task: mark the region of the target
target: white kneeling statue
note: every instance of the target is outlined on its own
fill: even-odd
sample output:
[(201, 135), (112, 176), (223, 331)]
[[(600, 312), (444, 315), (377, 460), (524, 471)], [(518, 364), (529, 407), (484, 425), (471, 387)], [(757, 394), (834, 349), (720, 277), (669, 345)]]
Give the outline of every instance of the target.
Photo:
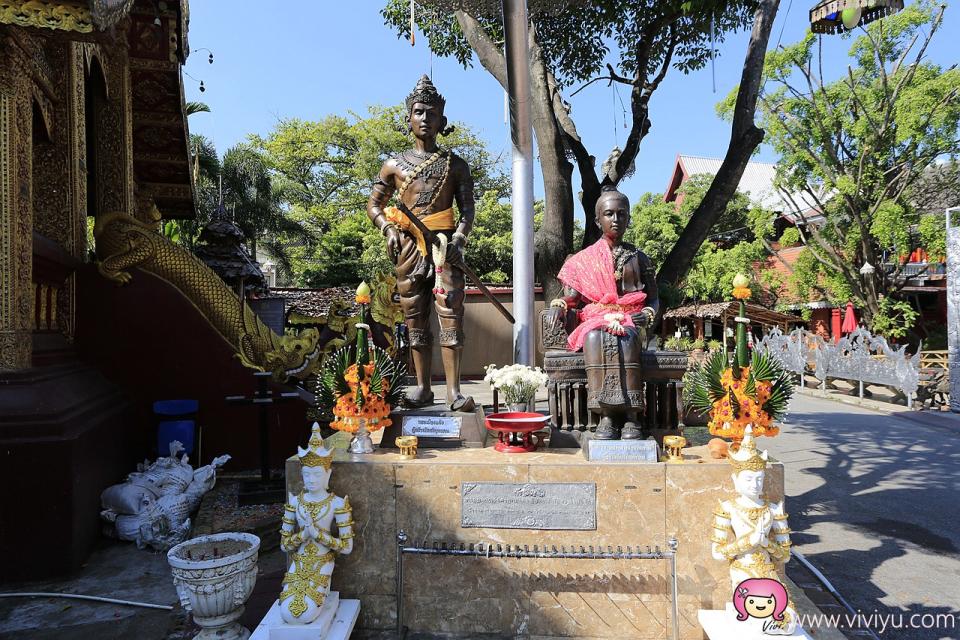
[[(332, 468), (333, 453), (324, 447), (318, 424), (314, 423), (307, 450), (298, 447), (298, 457), (302, 466), (303, 491), (296, 495), (290, 494), (285, 505), (281, 533), (281, 548), (289, 554), (290, 563), (283, 581), (283, 587), (279, 600), (281, 617), (286, 624), (309, 624), (319, 616), (330, 590), (330, 582), (336, 554), (348, 554), (353, 550), (354, 524), (349, 499), (329, 493), (328, 486)], [(337, 535), (332, 534), (336, 522)]]
[(721, 501), (713, 516), (711, 541), (713, 558), (728, 562), (733, 599), (738, 621), (745, 622), (749, 618), (760, 624), (765, 635), (793, 635), (797, 629), (796, 610), (788, 603), (788, 595), (776, 569), (789, 559), (791, 543), (789, 529), (783, 503), (768, 502), (762, 493), (768, 461), (767, 451), (757, 451), (751, 427), (748, 426), (739, 449), (728, 456), (734, 470), (732, 477), (737, 496), (731, 500)]

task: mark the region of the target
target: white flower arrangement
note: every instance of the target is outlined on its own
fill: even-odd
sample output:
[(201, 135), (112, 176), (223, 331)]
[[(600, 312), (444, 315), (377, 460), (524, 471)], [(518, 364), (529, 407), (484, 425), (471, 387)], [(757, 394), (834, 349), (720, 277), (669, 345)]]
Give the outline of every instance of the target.
[(509, 404), (520, 403), (526, 403), (534, 397), (538, 389), (545, 386), (550, 378), (539, 367), (535, 368), (519, 364), (509, 365), (498, 369), (495, 364), (487, 365), (484, 381), (503, 394), (505, 402)]

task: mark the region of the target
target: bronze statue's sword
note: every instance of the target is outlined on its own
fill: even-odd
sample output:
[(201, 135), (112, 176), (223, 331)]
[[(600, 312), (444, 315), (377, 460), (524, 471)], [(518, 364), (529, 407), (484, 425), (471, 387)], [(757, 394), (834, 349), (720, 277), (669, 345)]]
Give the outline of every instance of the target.
[[(482, 282), (479, 277), (465, 262), (462, 257), (453, 264), (462, 270), (467, 276), (498, 310), (511, 324), (515, 323), (514, 317)], [(397, 199), (397, 207), (420, 232), (426, 241), (431, 245), (441, 245), (440, 241), (432, 231), (427, 228), (424, 224), (404, 203)]]

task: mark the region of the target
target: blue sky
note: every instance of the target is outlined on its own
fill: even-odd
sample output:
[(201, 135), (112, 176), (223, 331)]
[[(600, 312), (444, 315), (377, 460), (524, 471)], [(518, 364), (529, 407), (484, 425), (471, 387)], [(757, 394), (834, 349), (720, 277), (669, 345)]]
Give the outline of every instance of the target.
[[(282, 118), (320, 119), (331, 114), (364, 113), (368, 105), (400, 103), (420, 75), (432, 71), (434, 81), (447, 100), (447, 116), (469, 124), (488, 144), (492, 152), (503, 154), (505, 170), (509, 168), (509, 129), (504, 120), (504, 91), (478, 63), (466, 71), (453, 60), (432, 58), (423, 38), (413, 48), (384, 26), (379, 13), (382, 3), (374, 0), (335, 3), (328, 0), (289, 0), (280, 4), (249, 0), (192, 0), (189, 41), (194, 51), (184, 70), (197, 81), (185, 76), (187, 99), (207, 102), (213, 111), (190, 117), (191, 131), (211, 137), (220, 153), (252, 133), (266, 134)], [(738, 83), (749, 32), (729, 34), (715, 63), (716, 93), (712, 90), (711, 67), (687, 75), (672, 69), (651, 101), (652, 129), (641, 145), (636, 174), (621, 186), (632, 199), (647, 191), (664, 191), (677, 153), (722, 157), (729, 140), (729, 125), (715, 116), (714, 105)], [(605, 82), (597, 82), (573, 98), (573, 117), (587, 146), (602, 163), (615, 143), (622, 145), (627, 134), (620, 105)], [(808, 3), (782, 0), (770, 42), (792, 43), (802, 37), (807, 27)], [(948, 8), (943, 26), (927, 56), (946, 67), (958, 60), (955, 42), (960, 33), (960, 10)], [(824, 35), (825, 69), (835, 69), (834, 75), (846, 72), (849, 39)], [(769, 148), (761, 148), (758, 160), (776, 161)], [(209, 65), (204, 47), (214, 52), (215, 62)], [(538, 173), (535, 182), (538, 195), (543, 192)], [(203, 80), (207, 90), (200, 94), (198, 80)], [(627, 102), (627, 92), (621, 87), (620, 96)]]

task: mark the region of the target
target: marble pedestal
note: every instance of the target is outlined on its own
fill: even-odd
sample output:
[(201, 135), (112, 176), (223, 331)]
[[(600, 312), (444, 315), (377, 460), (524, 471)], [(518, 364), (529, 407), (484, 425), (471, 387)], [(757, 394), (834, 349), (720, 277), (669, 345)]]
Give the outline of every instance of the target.
[[(349, 497), (357, 525), (353, 554), (338, 558), (332, 582), (345, 597), (358, 598), (364, 603), (358, 624), (361, 629), (391, 631), (396, 628), (397, 531), (405, 530), (410, 546), (432, 545), (433, 541), (570, 546), (661, 546), (673, 535), (679, 540), (678, 562), (681, 638), (704, 638), (696, 613), (701, 609), (722, 609), (732, 595), (726, 564), (711, 559), (709, 536), (712, 513), (719, 501), (733, 495), (730, 464), (712, 459), (704, 446), (684, 449), (685, 463), (597, 464), (586, 460), (579, 449), (554, 449), (522, 454), (502, 454), (490, 447), (421, 450), (415, 460), (405, 461), (394, 451), (379, 449), (370, 455), (352, 457), (337, 450), (330, 490)], [(669, 561), (661, 560), (607, 560), (476, 558), (406, 555), (404, 559), (404, 623), (413, 632), (595, 638), (668, 638), (671, 625)], [(537, 483), (595, 483), (597, 500), (596, 530), (578, 531), (461, 527), (461, 484), (472, 482)], [(775, 462), (767, 473), (766, 495), (773, 501), (783, 497), (783, 465)], [(300, 492), (298, 459), (287, 460), (288, 491)]]
[(338, 592), (330, 592), (325, 601), (320, 614), (312, 623), (304, 625), (285, 624), (281, 616), (279, 601), (275, 601), (261, 622), (250, 636), (250, 640), (348, 640), (359, 616), (360, 604), (359, 600), (340, 600)]
[(710, 640), (774, 640), (778, 638), (788, 638), (812, 640), (811, 636), (798, 625), (792, 635), (774, 635), (763, 633), (764, 620), (749, 618), (743, 621), (737, 620), (737, 613), (732, 604), (728, 603), (725, 609), (715, 610), (700, 610), (697, 616), (706, 636)]

